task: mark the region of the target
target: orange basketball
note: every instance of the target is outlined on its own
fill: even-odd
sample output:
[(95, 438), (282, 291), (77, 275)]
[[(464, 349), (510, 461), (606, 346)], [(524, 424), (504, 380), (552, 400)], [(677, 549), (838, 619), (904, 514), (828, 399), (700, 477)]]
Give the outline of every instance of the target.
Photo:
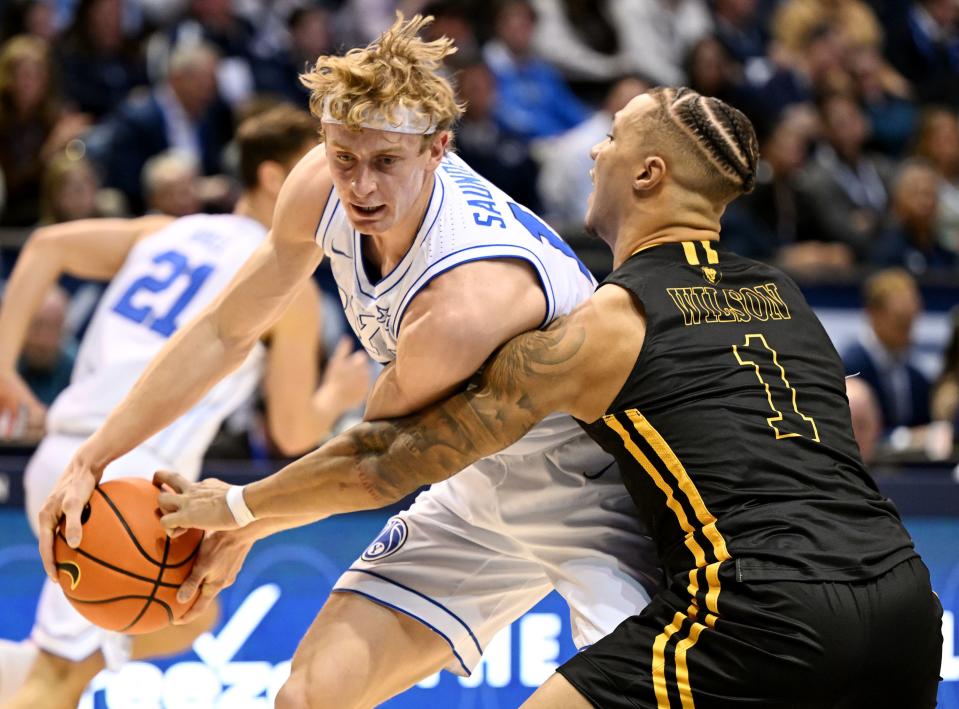
[(82, 542), (76, 550), (66, 543), (62, 527), (58, 528), (55, 541), (55, 559), (61, 587), (72, 604), (85, 618), (105, 629), (131, 634), (148, 633), (165, 627), (183, 615), (193, 603), (195, 598), (184, 604), (178, 603), (175, 597), (179, 586), (188, 576), (195, 560), (203, 533), (199, 530), (191, 530), (173, 540), (167, 536), (159, 519), (158, 488), (145, 479), (131, 477), (112, 480), (97, 486), (82, 515)]

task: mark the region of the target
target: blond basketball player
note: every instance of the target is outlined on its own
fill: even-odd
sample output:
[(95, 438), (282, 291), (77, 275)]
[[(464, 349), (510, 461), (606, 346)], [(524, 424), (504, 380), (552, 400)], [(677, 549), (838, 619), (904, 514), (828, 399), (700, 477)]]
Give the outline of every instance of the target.
[[(521, 331), (544, 326), (589, 297), (596, 283), (566, 244), (548, 226), (449, 152), (453, 123), (461, 112), (450, 85), (437, 71), (452, 48), (448, 39), (427, 43), (416, 37), (428, 18), (398, 22), (371, 46), (337, 57), (321, 57), (304, 81), (312, 89), (311, 108), (321, 118), (325, 142), (297, 164), (280, 195), (271, 233), (223, 296), (171, 340), (127, 397), (76, 454), (41, 513), (41, 552), (51, 575), (53, 530), (63, 512), (70, 544), (80, 541), (79, 513), (105, 465), (167, 425), (248, 354), (324, 256), (329, 258), (348, 320), (369, 354), (386, 365), (368, 401), (367, 418), (401, 417), (459, 389), (500, 345)], [(442, 667), (469, 675), (492, 637), (555, 588), (570, 603), (575, 644), (588, 646), (646, 603), (659, 575), (649, 541), (641, 531), (612, 459), (591, 442), (569, 416), (551, 416), (510, 449), (472, 465), (451, 480), (434, 486), (389, 525), (342, 577), (295, 654), (292, 679), (277, 698), (278, 706), (306, 706), (302, 688), (309, 686), (309, 706), (368, 707), (380, 703)], [(211, 564), (202, 579), (204, 599), (224, 584), (226, 569)], [(270, 533), (272, 520), (238, 530), (245, 535)]]
[[(70, 386), (56, 399), (47, 416), (47, 434), (27, 467), (24, 480), (28, 518), (35, 529), (40, 506), (85, 438), (94, 431), (176, 330), (217, 297), (250, 255), (266, 240), (279, 188), (293, 165), (316, 143), (316, 123), (303, 111), (283, 106), (242, 123), (237, 138), (244, 191), (233, 214), (81, 221), (39, 229), (25, 247), (7, 288), (0, 315), (0, 399), (8, 409), (29, 398), (14, 368), (26, 328), (47, 290), (63, 273), (111, 281), (82, 343)], [(124, 476), (150, 477), (159, 467), (180, 470), (195, 480), (205, 451), (223, 419), (249, 396), (263, 378), (269, 429), (280, 450), (293, 456), (315, 445), (344, 411), (361, 403), (369, 388), (369, 368), (366, 354), (342, 348), (333, 356), (322, 386), (316, 387), (320, 302), (313, 282), (298, 283), (288, 309), (269, 330), (269, 348), (257, 342), (224, 381), (206, 391), (190, 411), (106, 466), (103, 479)], [(9, 695), (21, 684), (16, 669), (34, 658), (27, 680), (5, 707), (75, 707), (87, 683), (105, 664), (114, 668), (132, 653), (139, 657), (180, 652), (215, 621), (216, 607), (199, 608), (185, 616), (186, 625), (135, 639), (99, 630), (72, 609), (56, 583), (47, 580), (40, 599), (30, 645), (0, 647), (0, 695)], [(205, 541), (197, 565), (210, 558), (231, 559), (234, 575), (250, 547), (238, 536), (213, 535)]]

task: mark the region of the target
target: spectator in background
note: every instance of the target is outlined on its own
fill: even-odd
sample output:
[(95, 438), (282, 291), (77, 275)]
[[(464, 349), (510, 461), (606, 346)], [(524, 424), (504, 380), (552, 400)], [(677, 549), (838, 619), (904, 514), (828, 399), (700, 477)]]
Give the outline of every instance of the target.
[(253, 65), (254, 79), (257, 90), (280, 97), (302, 108), (307, 107), (309, 92), (299, 80), (299, 75), (315, 62), (320, 55), (331, 53), (330, 15), (328, 10), (321, 6), (303, 6), (293, 10), (288, 18), (289, 43), (285, 49), (271, 56), (258, 58)]
[(626, 77), (616, 82), (608, 92), (603, 104), (590, 118), (562, 135), (538, 142), (534, 150), (540, 167), (538, 187), (543, 203), (543, 216), (552, 225), (562, 232), (582, 232), (587, 207), (587, 199), (594, 189), (590, 172), (593, 165), (591, 154), (592, 147), (603, 141), (611, 130), (613, 115), (624, 107), (633, 98), (651, 88), (643, 81), (634, 77)]
[(871, 386), (863, 381), (860, 377), (846, 377), (846, 392), (849, 404), (853, 433), (859, 448), (860, 454), (864, 463), (868, 466), (874, 461), (877, 446), (882, 436), (882, 420), (878, 402)]
[(843, 48), (880, 47), (883, 42), (883, 29), (869, 5), (861, 0), (786, 0), (779, 5), (771, 23), (772, 35), (777, 44), (791, 56), (799, 56), (803, 50), (804, 38), (817, 27), (826, 24), (835, 29)]
[(868, 46), (849, 51), (846, 60), (846, 65), (852, 80), (855, 93), (871, 126), (870, 147), (893, 157), (900, 157), (914, 133), (917, 116), (916, 108), (911, 99), (908, 85), (897, 73), (889, 71), (876, 47)]
[(932, 393), (932, 419), (936, 421), (946, 421), (952, 424), (954, 440), (959, 440), (959, 306), (955, 306), (950, 312), (951, 331), (949, 341), (945, 350), (941, 372), (935, 383)]
[(861, 263), (868, 260), (887, 212), (888, 200), (887, 185), (891, 182), (892, 166), (881, 156), (864, 153), (863, 148), (869, 134), (869, 127), (859, 105), (849, 96), (833, 95), (823, 100), (820, 111), (825, 141), (818, 146), (812, 159), (799, 178), (798, 185), (811, 219), (811, 228), (817, 239), (847, 244)]
[(684, 83), (682, 64), (683, 59), (694, 44), (712, 31), (712, 20), (704, 0), (617, 0), (614, 4), (618, 7), (617, 23), (624, 41), (623, 50), (628, 62), (622, 70), (636, 73), (647, 78), (655, 84), (675, 85)]
[(122, 212), (122, 197), (113, 191), (101, 191), (100, 180), (91, 162), (84, 158), (75, 157), (66, 152), (61, 152), (53, 157), (46, 166), (43, 176), (41, 192), (41, 206), (40, 225), (46, 225), (81, 219), (111, 216), (120, 216)]
[(687, 76), (687, 84), (702, 95), (715, 97), (737, 108), (748, 108), (748, 99), (741, 88), (742, 80), (742, 67), (734, 60), (721, 42), (711, 35), (698, 41), (690, 50), (684, 61), (684, 70)]
[(150, 53), (159, 65), (152, 68), (154, 75), (160, 75), (159, 67), (182, 47), (194, 47), (202, 44), (214, 47), (220, 58), (216, 68), (216, 76), (219, 95), (233, 107), (239, 106), (250, 98), (254, 90), (253, 67), (256, 59), (253, 53), (255, 34), (252, 24), (233, 9), (233, 0), (190, 0), (186, 14), (167, 33), (155, 35), (151, 42)]
[(98, 120), (119, 106), (133, 87), (147, 83), (145, 62), (139, 44), (124, 35), (123, 19), (124, 5), (120, 0), (79, 0), (72, 21), (57, 44), (57, 63), (66, 97), (81, 111)]
[(944, 240), (942, 245), (951, 251), (959, 252), (959, 119), (953, 110), (940, 107), (931, 107), (923, 113), (916, 138), (914, 153), (917, 157), (924, 159), (934, 166), (938, 175), (938, 195), (939, 210), (937, 219), (939, 233)]
[(922, 308), (921, 298), (913, 277), (905, 269), (895, 268), (877, 272), (866, 281), (863, 288), (863, 298), (867, 323), (860, 335), (858, 342), (844, 353), (842, 358), (848, 375), (858, 374), (876, 395), (882, 416), (883, 428), (887, 433), (899, 427), (910, 428), (928, 424), (930, 420), (930, 384), (911, 360), (912, 335), (913, 325)]
[(64, 325), (68, 302), (67, 294), (59, 288), (54, 288), (47, 295), (28, 328), (17, 367), (18, 372), (40, 402), (48, 407), (60, 392), (66, 388), (69, 382), (75, 358), (75, 346), (65, 342)]
[(795, 104), (813, 103), (818, 95), (847, 91), (850, 87), (849, 78), (843, 67), (843, 48), (837, 31), (829, 24), (823, 23), (810, 28), (799, 41), (799, 48), (797, 52), (778, 51), (777, 67), (768, 78), (753, 85), (748, 113), (762, 132), (774, 123), (784, 109)]
[(165, 214), (176, 217), (181, 217), (197, 213), (202, 209), (199, 181), (200, 177), (197, 162), (187, 154), (174, 150), (168, 150), (150, 158), (145, 164), (142, 173), (143, 190), (148, 213)]
[(424, 29), (423, 36), (426, 41), (432, 41), (445, 36), (453, 40), (458, 51), (445, 59), (446, 71), (455, 72), (482, 60), (473, 20), (470, 14), (470, 3), (465, 3), (461, 0), (438, 0), (427, 4), (420, 12), (425, 15), (433, 15), (434, 21)]
[(533, 41), (537, 55), (561, 70), (570, 81), (608, 82), (620, 75), (624, 64), (622, 50), (623, 39), (616, 18), (616, 0), (604, 0), (595, 3), (589, 0), (532, 0), (537, 19)]
[(499, 5), (495, 13), (493, 38), (484, 46), (483, 57), (496, 79), (498, 98), (494, 111), (495, 118), (506, 131), (527, 140), (556, 135), (582, 122), (588, 115), (586, 108), (572, 93), (557, 70), (532, 55), (532, 39), (536, 21), (534, 10), (527, 0), (504, 0)]
[(84, 117), (63, 111), (52, 72), (52, 63), (48, 44), (37, 36), (20, 35), (6, 42), (0, 49), (0, 167), (6, 184), (7, 201), (0, 219), (0, 226), (33, 226), (39, 219), (40, 182), (45, 162), (59, 149), (83, 130), (88, 125)]
[(727, 248), (740, 254), (774, 263), (792, 273), (819, 276), (824, 272), (841, 273), (848, 270), (854, 262), (853, 250), (845, 243), (823, 241), (809, 218), (810, 209), (804, 204), (804, 197), (797, 187), (797, 178), (806, 159), (817, 126), (815, 113), (808, 107), (794, 106), (785, 112), (778, 122), (760, 139), (760, 156), (756, 185), (752, 193), (743, 196), (728, 206), (722, 220), (724, 241)]
[(959, 20), (959, 7), (954, 0), (918, 0), (911, 4), (906, 21), (898, 27), (889, 39), (888, 53), (894, 66), (915, 86), (918, 98), (922, 101), (935, 101), (957, 106), (959, 102), (957, 74), (959, 74), (959, 36), (956, 31)]
[(949, 268), (957, 264), (956, 253), (945, 249), (940, 242), (945, 241), (938, 232), (938, 175), (932, 166), (922, 161), (914, 160), (902, 164), (893, 190), (892, 208), (883, 231), (875, 247), (872, 260), (879, 266), (901, 265), (914, 274), (921, 275), (930, 270)]
[(89, 153), (104, 170), (106, 185), (120, 189), (126, 195), (134, 212), (142, 213), (144, 205), (141, 183), (142, 167), (150, 157), (170, 148), (179, 149), (195, 159), (207, 176), (220, 172), (222, 152), (232, 133), (231, 112), (218, 98), (216, 78), (218, 55), (210, 45), (200, 44), (180, 47), (170, 57), (167, 79), (147, 94), (132, 95), (119, 110), (91, 132), (87, 139)]
[(457, 128), (455, 140), (457, 152), (478, 172), (509, 194), (512, 198), (534, 211), (539, 211), (540, 198), (536, 190), (537, 166), (531, 157), (528, 143), (519, 136), (514, 135), (497, 123), (494, 117), (494, 109), (497, 103), (495, 79), (486, 64), (477, 63), (463, 69), (459, 74), (458, 87), (459, 98), (466, 103), (466, 109)]
[(759, 0), (713, 0), (713, 10), (714, 34), (735, 61), (744, 66), (752, 60), (763, 60), (766, 50), (766, 39), (759, 21)]
[(12, 0), (6, 3), (0, 19), (0, 43), (17, 35), (24, 34), (35, 36), (50, 42), (54, 41), (56, 34), (54, 0)]

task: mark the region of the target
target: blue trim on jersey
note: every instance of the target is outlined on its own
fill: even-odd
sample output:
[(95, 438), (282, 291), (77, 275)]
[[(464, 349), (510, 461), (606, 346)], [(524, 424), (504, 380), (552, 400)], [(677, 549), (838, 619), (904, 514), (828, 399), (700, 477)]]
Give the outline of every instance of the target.
[[(374, 300), (388, 293), (400, 283), (412, 266), (415, 255), (427, 235), (431, 232), (437, 221), (445, 201), (446, 189), (442, 179), (436, 176), (428, 205), (426, 210), (417, 229), (417, 234), (403, 258), (387, 275), (383, 277), (375, 284), (371, 283), (365, 270), (362, 266), (362, 251), (359, 232), (353, 229), (354, 249), (353, 260), (357, 286), (361, 293)], [(442, 194), (431, 225), (423, 232), (423, 227), (432, 207), (438, 183)], [(395, 280), (382, 293), (376, 294), (369, 293), (364, 290), (364, 284), (368, 286), (375, 291), (378, 286), (385, 283), (391, 279)], [(398, 269), (405, 265), (405, 270), (397, 276)]]
[(461, 666), (467, 677), (472, 673), (462, 659), (457, 651), (454, 643), (448, 636), (430, 623), (409, 611), (392, 604), (384, 600), (358, 590), (346, 588), (334, 588), (332, 592), (337, 593), (350, 593), (358, 595), (378, 604), (389, 608), (395, 611), (403, 614), (421, 623), (441, 637), (449, 644), (452, 653)]
[[(555, 296), (546, 267), (532, 250), (516, 244), (483, 244), (468, 247), (447, 255), (432, 264), (411, 286), (397, 310), (391, 315), (394, 324), (390, 325), (390, 332), (398, 340), (402, 318), (414, 296), (433, 279), (458, 266), (475, 261), (512, 259), (528, 261), (534, 268), (547, 301), (546, 315), (538, 327), (542, 327), (552, 321), (555, 310)], [(516, 254), (496, 253), (460, 260), (449, 266), (436, 271), (433, 270), (436, 266), (453, 257), (472, 250), (487, 249), (500, 246), (525, 251), (530, 254), (531, 258)]]
[(475, 635), (468, 625), (458, 616), (453, 612), (437, 601), (422, 593), (378, 573), (360, 568), (350, 567), (348, 571), (366, 574), (378, 579), (394, 585), (424, 599), (442, 610), (458, 622), (467, 632), (473, 641), (478, 653), (482, 655), (483, 650)]
[(330, 227), (332, 223), (335, 216), (336, 210), (340, 207), (341, 201), (337, 195), (337, 197), (333, 209), (331, 213), (324, 232), (321, 243), (321, 248), (325, 253), (326, 249), (326, 238)]
[[(323, 210), (314, 232), (314, 242), (318, 241), (316, 238), (319, 234), (319, 232), (326, 218), (327, 212), (330, 209), (331, 199), (333, 195), (335, 187), (332, 185)], [(320, 239), (319, 244), (324, 251), (325, 249), (325, 240), (326, 230), (324, 230), (324, 235)], [(330, 221), (332, 218), (332, 212), (330, 215)], [(334, 205), (334, 212), (335, 210), (335, 203)]]

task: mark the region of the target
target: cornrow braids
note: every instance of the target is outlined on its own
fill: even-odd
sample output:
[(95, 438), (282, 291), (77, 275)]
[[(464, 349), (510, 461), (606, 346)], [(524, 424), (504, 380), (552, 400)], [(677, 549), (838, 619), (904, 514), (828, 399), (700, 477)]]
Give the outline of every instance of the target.
[(650, 92), (658, 101), (665, 118), (688, 137), (714, 168), (731, 182), (730, 186), (735, 193), (749, 193), (755, 185), (758, 156), (758, 143), (752, 124), (741, 112), (716, 98), (703, 96), (687, 87), (654, 89)]

